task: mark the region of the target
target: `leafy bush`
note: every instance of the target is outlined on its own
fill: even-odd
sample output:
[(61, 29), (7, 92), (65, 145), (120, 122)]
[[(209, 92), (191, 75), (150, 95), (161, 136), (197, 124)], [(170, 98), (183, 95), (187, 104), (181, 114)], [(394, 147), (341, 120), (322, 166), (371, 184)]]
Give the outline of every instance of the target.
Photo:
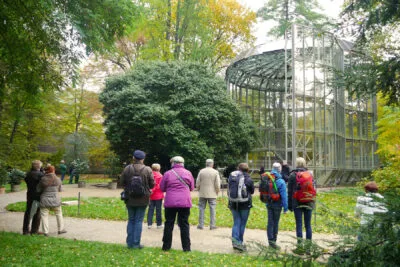
[(24, 179), (26, 174), (22, 171), (18, 169), (14, 168), (8, 174), (8, 178), (9, 178), (8, 182), (12, 185), (19, 185), (23, 179)]
[(398, 192), (396, 193), (400, 193), (400, 169), (396, 167), (392, 166), (388, 166), (381, 169), (375, 170), (372, 172), (372, 176), (379, 186), (379, 190), (381, 191), (394, 190)]
[(118, 178), (118, 176), (122, 171), (122, 165), (118, 156), (117, 157), (114, 153), (107, 156), (104, 162), (104, 166), (106, 167), (106, 174), (111, 178)]

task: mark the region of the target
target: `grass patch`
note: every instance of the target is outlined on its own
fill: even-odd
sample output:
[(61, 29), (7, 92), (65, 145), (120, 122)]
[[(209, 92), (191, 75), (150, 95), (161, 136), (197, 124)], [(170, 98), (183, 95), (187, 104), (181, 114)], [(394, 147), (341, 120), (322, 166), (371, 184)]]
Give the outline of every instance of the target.
[[(354, 209), (356, 202), (356, 198), (359, 191), (352, 189), (342, 189), (338, 190), (318, 193), (317, 199), (316, 212), (313, 216), (313, 232), (322, 233), (332, 233), (337, 231), (336, 226), (351, 224), (357, 222), (354, 216)], [(99, 198), (92, 197), (90, 198), (81, 198), (80, 214), (78, 215), (78, 206), (63, 206), (63, 215), (67, 217), (75, 217), (95, 219), (114, 220), (127, 220), (127, 214), (125, 204), (118, 198)], [(267, 211), (264, 203), (260, 202), (257, 195), (253, 199), (253, 204), (247, 226), (250, 229), (266, 229), (267, 219)], [(217, 199), (217, 226), (222, 227), (232, 227), (233, 223), (231, 212), (228, 208), (228, 200), (226, 196)], [(289, 212), (285, 215), (282, 214), (279, 226), (279, 230), (285, 231), (293, 231), (295, 224), (293, 212)], [(189, 222), (192, 225), (198, 225), (198, 199), (194, 197)], [(7, 206), (8, 211), (17, 211), (21, 212), (25, 210), (25, 202), (18, 202)], [(205, 214), (205, 225), (209, 224), (209, 208), (207, 207)], [(65, 198), (62, 200), (76, 200), (76, 198)], [(147, 220), (147, 216), (145, 216), (145, 221)], [(153, 219), (155, 222), (155, 215)]]
[(124, 245), (72, 240), (60, 238), (37, 236), (24, 236), (19, 234), (13, 233), (0, 232), (0, 251), (2, 252), (0, 258), (0, 266), (50, 266), (50, 265), (63, 266), (166, 266), (266, 266), (271, 264), (267, 261), (262, 261), (261, 259), (243, 254), (211, 254), (194, 251), (187, 253), (177, 250), (172, 250), (168, 252), (164, 252), (159, 248), (153, 248), (147, 247), (141, 250), (128, 250)]

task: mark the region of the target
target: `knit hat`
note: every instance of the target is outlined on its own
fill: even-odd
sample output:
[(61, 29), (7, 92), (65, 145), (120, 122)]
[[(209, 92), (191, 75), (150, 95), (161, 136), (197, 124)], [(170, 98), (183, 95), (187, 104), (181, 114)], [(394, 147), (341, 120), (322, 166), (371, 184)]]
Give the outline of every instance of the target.
[(146, 155), (145, 154), (143, 151), (139, 150), (135, 150), (133, 154), (133, 157), (136, 159), (140, 160), (144, 159)]

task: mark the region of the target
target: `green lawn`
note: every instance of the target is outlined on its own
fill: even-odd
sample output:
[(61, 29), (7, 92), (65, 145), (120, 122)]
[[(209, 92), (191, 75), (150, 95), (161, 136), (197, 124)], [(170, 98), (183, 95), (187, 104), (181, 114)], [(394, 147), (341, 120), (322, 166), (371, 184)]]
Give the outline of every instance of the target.
[(272, 262), (264, 261), (260, 258), (253, 257), (246, 254), (212, 254), (193, 251), (189, 253), (185, 253), (179, 250), (172, 250), (168, 252), (161, 251), (161, 248), (153, 248), (147, 247), (141, 250), (128, 250), (124, 245), (82, 241), (40, 236), (24, 236), (19, 234), (0, 232), (0, 249), (1, 253), (0, 260), (0, 266), (110, 266), (189, 266), (282, 266), (281, 262)]
[[(313, 231), (321, 233), (331, 233), (336, 232), (338, 226), (344, 226), (359, 223), (354, 218), (354, 209), (356, 202), (356, 197), (362, 192), (358, 189), (354, 188), (347, 188), (345, 189), (340, 189), (329, 192), (324, 192), (318, 193), (316, 213), (313, 216)], [(79, 216), (77, 206), (63, 206), (63, 215), (67, 217), (75, 217), (110, 220), (126, 220), (127, 216), (124, 203), (117, 198), (83, 198), (81, 201)], [(265, 229), (267, 221), (267, 213), (265, 204), (260, 202), (256, 195), (253, 200), (254, 207), (251, 210), (247, 228), (258, 229)], [(232, 217), (230, 211), (227, 206), (228, 200), (226, 196), (218, 198), (217, 205), (217, 226), (224, 227), (232, 227)], [(282, 215), (279, 227), (280, 230), (294, 231), (295, 227), (294, 215), (289, 211), (286, 215)], [(191, 225), (197, 225), (198, 221), (198, 206), (197, 208), (198, 198), (193, 198), (193, 206), (189, 220)], [(25, 207), (25, 202), (19, 202), (7, 206), (8, 211), (24, 211)], [(205, 218), (205, 224), (208, 225), (209, 219), (209, 210), (207, 207)], [(65, 198), (64, 200), (77, 199), (75, 198)]]

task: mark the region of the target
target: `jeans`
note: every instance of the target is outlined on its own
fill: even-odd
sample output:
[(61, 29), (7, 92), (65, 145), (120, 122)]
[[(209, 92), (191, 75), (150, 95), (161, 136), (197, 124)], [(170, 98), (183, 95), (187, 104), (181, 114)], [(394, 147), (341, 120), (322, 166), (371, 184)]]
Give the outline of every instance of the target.
[(243, 244), (243, 237), (248, 218), (250, 213), (250, 209), (246, 209), (242, 210), (231, 209), (234, 221), (232, 229), (232, 243), (235, 244)]
[(190, 208), (165, 208), (164, 213), (165, 211), (165, 226), (164, 230), (163, 239), (162, 238), (163, 243), (162, 250), (169, 250), (172, 245), (172, 234), (175, 222), (176, 215), (178, 220), (178, 225), (180, 228), (180, 232), (182, 247), (183, 251), (191, 251), (190, 234), (190, 228), (188, 220), (190, 215)]
[(282, 209), (282, 207), (267, 207), (268, 215), (267, 233), (268, 241), (276, 242), (277, 241), (277, 237), (279, 224), (280, 217)]
[(147, 222), (149, 226), (151, 226), (153, 222), (153, 220), (154, 208), (156, 211), (156, 220), (157, 226), (161, 226), (162, 224), (162, 199), (158, 200), (150, 200), (149, 208), (147, 218)]
[(304, 208), (298, 208), (298, 207), (294, 209), (295, 220), (296, 222), (296, 234), (297, 238), (303, 238), (302, 229), (302, 218), (304, 213), (304, 222), (306, 233), (306, 239), (312, 240), (311, 216), (312, 218), (312, 209)]
[(60, 205), (59, 207), (49, 208), (41, 208), (40, 211), (42, 222), (42, 230), (44, 234), (48, 234), (49, 230), (48, 216), (50, 210), (54, 211), (56, 216), (57, 221), (58, 231), (60, 231), (64, 230), (64, 223), (62, 213), (62, 209)]
[(217, 204), (216, 198), (204, 198), (200, 197), (199, 200), (198, 204), (199, 210), (199, 221), (198, 226), (202, 228), (203, 228), (204, 224), (204, 215), (207, 203), (208, 202), (210, 209), (210, 228), (216, 226), (216, 202)]
[(27, 196), (26, 209), (25, 214), (24, 212), (23, 229), (23, 234), (36, 233), (38, 232), (40, 224), (41, 219), (40, 212), (40, 208), (38, 208), (34, 216), (33, 217), (31, 228), (31, 232), (29, 229), (30, 221), (30, 216), (31, 212), (32, 204), (34, 200), (31, 196)]
[(65, 177), (65, 173), (61, 173), (61, 179), (62, 183)]
[(140, 246), (141, 237), (143, 220), (145, 215), (146, 206), (134, 207), (130, 206), (126, 206), (128, 211), (127, 237), (126, 241), (128, 248), (139, 248)]

